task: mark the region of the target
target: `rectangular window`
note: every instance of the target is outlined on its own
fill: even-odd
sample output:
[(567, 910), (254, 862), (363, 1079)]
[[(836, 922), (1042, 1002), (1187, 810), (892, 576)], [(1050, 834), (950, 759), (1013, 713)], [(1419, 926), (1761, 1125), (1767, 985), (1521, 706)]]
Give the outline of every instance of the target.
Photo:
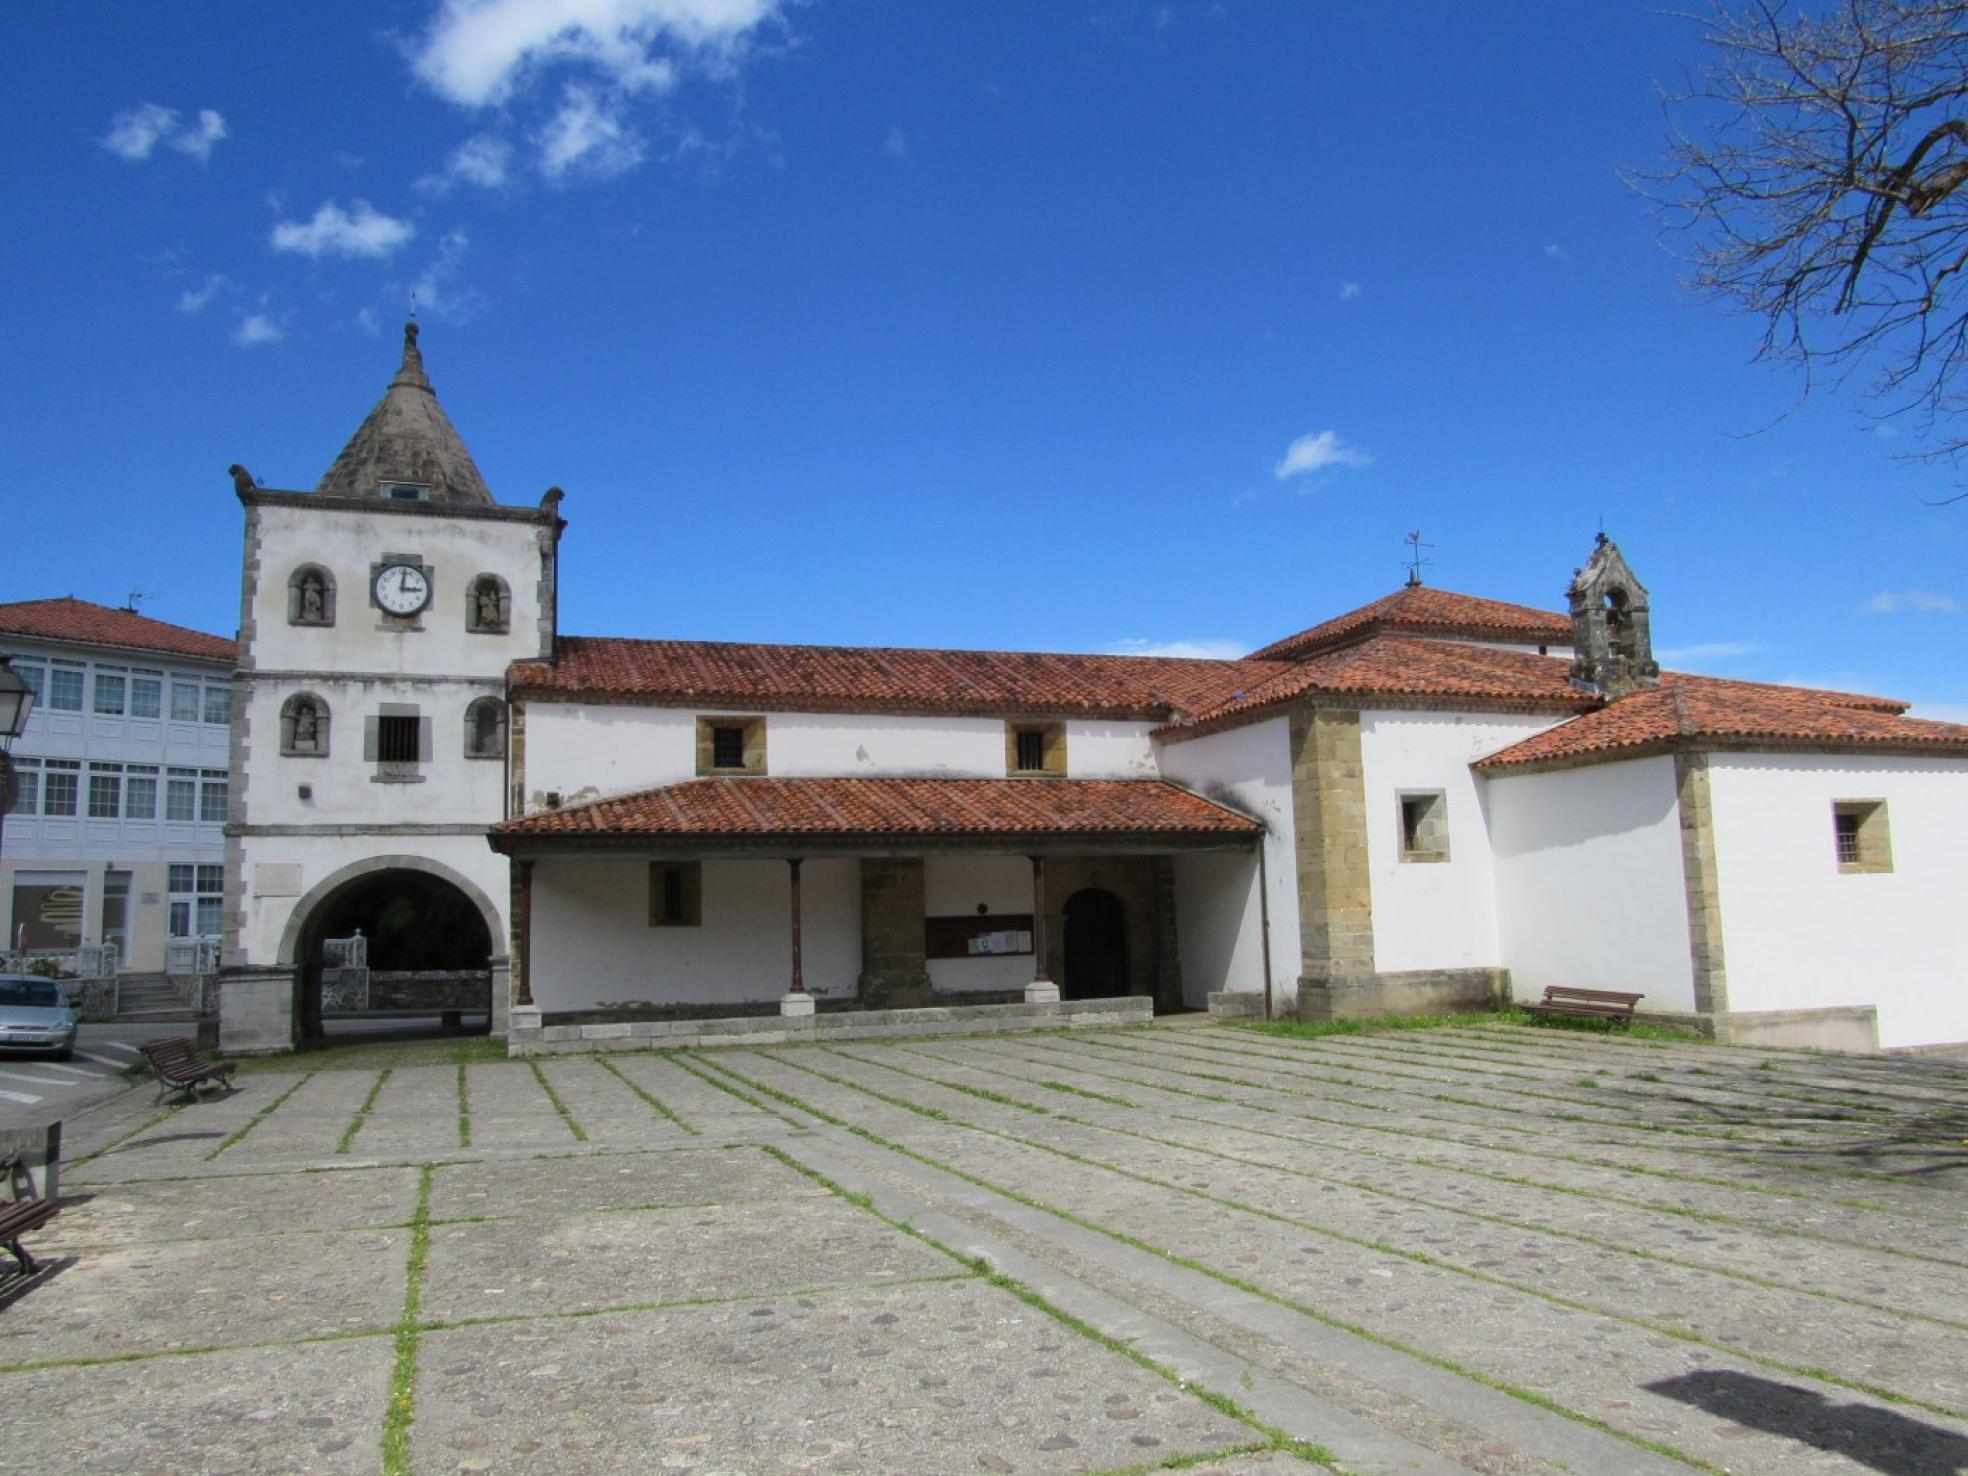
[(58, 662), (52, 663), (47, 704), (51, 710), (80, 712), (82, 705), (84, 670), (79, 664)]
[(653, 927), (693, 927), (701, 925), (701, 862), (657, 862), (650, 865), (649, 882), (649, 925)]
[(171, 685), (171, 720), (179, 722), (194, 722), (198, 720), (200, 709), (200, 690), (197, 684), (192, 682), (173, 681)]
[(203, 690), (203, 721), (208, 724), (225, 725), (229, 723), (231, 710), (231, 690), (229, 686), (207, 684)]
[(1006, 772), (1011, 775), (1048, 775), (1063, 778), (1067, 772), (1067, 749), (1065, 725), (1060, 723), (1007, 722), (1006, 727)]
[(182, 938), (191, 936), (191, 901), (187, 900), (170, 900), (168, 916), (168, 934), (174, 938)]
[(90, 818), (118, 819), (121, 813), (122, 765), (91, 763), (89, 769), (88, 814)]
[(44, 764), (42, 803), (42, 815), (72, 817), (77, 813), (80, 772), (80, 761), (46, 760)]
[(127, 679), (119, 669), (99, 668), (95, 674), (94, 685), (93, 711), (100, 715), (124, 715), (126, 708)]
[(161, 715), (161, 677), (155, 674), (136, 674), (131, 677), (129, 711), (131, 717), (155, 719)]
[(11, 663), (13, 671), (23, 678), (34, 694), (37, 705), (45, 701), (46, 687), (46, 668), (40, 661), (17, 657)]
[(39, 760), (13, 759), (12, 766), (16, 789), (16, 797), (13, 807), (5, 813), (31, 816), (38, 812), (41, 781), (41, 766)]
[(1884, 800), (1852, 800), (1833, 802), (1835, 859), (1840, 872), (1886, 873), (1893, 870), (1887, 805)]
[(1042, 771), (1044, 767), (1044, 735), (1041, 731), (1028, 729), (1017, 732), (1016, 738), (1016, 766), (1021, 771)]
[(700, 775), (729, 774), (763, 775), (766, 771), (766, 727), (764, 717), (721, 716), (697, 718), (697, 771)]
[(157, 811), (158, 772), (155, 766), (130, 765), (127, 770), (125, 789), (125, 818), (135, 820), (155, 820)]
[(224, 875), (223, 866), (172, 863), (168, 871), (169, 904), (168, 911), (168, 930), (171, 937), (215, 936), (222, 930)]
[(1399, 798), (1399, 813), (1401, 860), (1405, 862), (1440, 862), (1449, 860), (1449, 845), (1445, 794), (1439, 791), (1401, 794)]
[(414, 715), (384, 714), (377, 719), (377, 761), (388, 764), (416, 764), (419, 759), (419, 718)]
[(199, 820), (203, 823), (224, 823), (227, 818), (228, 796), (228, 774), (224, 771), (202, 771), (199, 789)]
[(195, 818), (197, 799), (197, 770), (172, 768), (167, 771), (165, 817), (167, 821), (188, 822)]
[(168, 868), (168, 886), (171, 893), (190, 893), (195, 890), (195, 867), (189, 864), (171, 863)]

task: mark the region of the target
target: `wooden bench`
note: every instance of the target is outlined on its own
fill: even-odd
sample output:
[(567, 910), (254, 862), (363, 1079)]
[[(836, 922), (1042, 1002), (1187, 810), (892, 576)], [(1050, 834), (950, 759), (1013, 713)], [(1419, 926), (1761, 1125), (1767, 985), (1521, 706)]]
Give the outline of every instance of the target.
[[(33, 1275), (41, 1267), (22, 1245), (20, 1236), (39, 1227), (59, 1214), (58, 1201), (32, 1197), (22, 1197), (8, 1202), (0, 1202), (0, 1243), (15, 1257), (22, 1275)], [(0, 1166), (12, 1192), (19, 1194), (24, 1189), (31, 1196), (32, 1183), (17, 1157)]]
[(1521, 1006), (1531, 1014), (1603, 1019), (1620, 1024), (1629, 1023), (1633, 1018), (1636, 1004), (1644, 994), (1561, 986), (1547, 986), (1540, 1003)]
[(190, 1038), (179, 1037), (140, 1044), (139, 1048), (148, 1061), (159, 1084), (158, 1100), (162, 1101), (169, 1094), (180, 1094), (195, 1098), (201, 1088), (211, 1084), (221, 1087), (228, 1093), (236, 1089), (229, 1080), (235, 1069), (234, 1062), (207, 1063), (198, 1053), (196, 1042)]

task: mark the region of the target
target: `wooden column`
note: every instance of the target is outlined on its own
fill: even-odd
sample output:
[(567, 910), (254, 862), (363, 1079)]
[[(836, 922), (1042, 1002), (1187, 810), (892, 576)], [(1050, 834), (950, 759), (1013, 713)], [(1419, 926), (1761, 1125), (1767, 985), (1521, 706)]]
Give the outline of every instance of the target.
[(792, 971), (791, 993), (797, 995), (807, 993), (803, 981), (802, 952), (801, 859), (793, 858), (788, 861), (791, 883), (791, 925)]
[(513, 865), (514, 878), (512, 967), (516, 977), (516, 1003), (521, 1005), (533, 1004), (531, 989), (531, 914), (534, 861), (520, 858)]

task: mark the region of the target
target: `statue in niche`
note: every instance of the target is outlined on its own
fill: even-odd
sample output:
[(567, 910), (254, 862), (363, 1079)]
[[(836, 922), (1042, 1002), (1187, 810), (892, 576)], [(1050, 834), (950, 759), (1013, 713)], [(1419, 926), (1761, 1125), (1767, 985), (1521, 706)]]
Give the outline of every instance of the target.
[(503, 625), (500, 591), (496, 583), (490, 580), (483, 580), (478, 584), (476, 592), (477, 624), (482, 629), (497, 629)]
[(319, 718), (313, 702), (304, 701), (296, 705), (294, 717), (293, 736), (293, 746), (298, 750), (313, 751), (318, 745)]
[(326, 583), (318, 572), (310, 570), (302, 575), (299, 588), (299, 619), (306, 623), (326, 623)]

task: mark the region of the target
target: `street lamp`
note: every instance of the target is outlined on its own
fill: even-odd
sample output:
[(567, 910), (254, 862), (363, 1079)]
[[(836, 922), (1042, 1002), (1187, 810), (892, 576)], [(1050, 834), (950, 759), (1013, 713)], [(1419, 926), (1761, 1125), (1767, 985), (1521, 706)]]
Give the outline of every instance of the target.
[[(23, 734), (35, 701), (35, 691), (27, 681), (12, 669), (10, 656), (0, 655), (0, 740), (12, 740)], [(0, 827), (4, 827), (4, 815), (13, 803), (11, 765), (7, 752), (0, 746)]]

